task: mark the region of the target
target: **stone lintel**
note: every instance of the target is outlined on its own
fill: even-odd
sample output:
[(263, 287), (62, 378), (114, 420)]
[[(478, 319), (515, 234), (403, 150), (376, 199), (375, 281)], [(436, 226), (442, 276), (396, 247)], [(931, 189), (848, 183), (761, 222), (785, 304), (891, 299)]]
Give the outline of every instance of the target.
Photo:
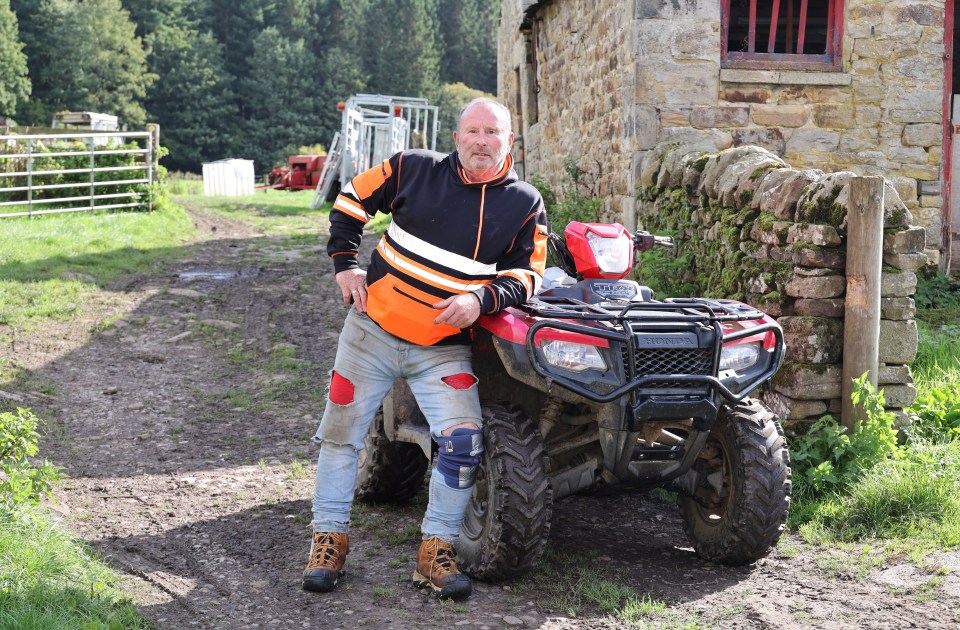
[(728, 68), (722, 68), (720, 72), (720, 82), (739, 83), (791, 84), (800, 85), (822, 85), (849, 86), (852, 82), (852, 74), (840, 72), (814, 71), (770, 70), (751, 70)]

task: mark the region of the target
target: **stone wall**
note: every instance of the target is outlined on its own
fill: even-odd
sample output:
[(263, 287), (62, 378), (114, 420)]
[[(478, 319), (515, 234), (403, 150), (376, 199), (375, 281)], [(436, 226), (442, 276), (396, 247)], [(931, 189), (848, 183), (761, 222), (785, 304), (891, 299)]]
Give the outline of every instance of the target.
[[(563, 175), (563, 158), (576, 157), (595, 182), (595, 193), (605, 198), (607, 216), (633, 224), (640, 168), (646, 155), (659, 141), (706, 139), (721, 147), (752, 145), (765, 147), (798, 169), (815, 168), (885, 176), (926, 234), (926, 252), (932, 263), (939, 260), (943, 198), (937, 190), (943, 164), (943, 66), (944, 0), (846, 0), (842, 72), (811, 72), (720, 68), (720, 3), (714, 0), (636, 0), (626, 2), (502, 0), (499, 95), (517, 114), (527, 174), (540, 174), (556, 186)], [(524, 7), (537, 9), (532, 29), (520, 30)]]
[[(742, 299), (776, 317), (783, 328), (787, 350), (785, 365), (774, 378), (773, 390), (762, 397), (784, 420), (797, 421), (840, 412), (846, 249), (846, 217), (851, 171), (825, 173), (819, 169), (792, 169), (780, 157), (761, 147), (749, 146), (717, 150), (716, 144), (665, 142), (647, 153), (640, 168), (641, 199), (637, 217), (642, 228), (674, 233), (681, 252), (692, 256), (687, 272), (709, 287), (708, 294)], [(925, 229), (911, 225), (913, 217), (891, 181), (884, 186), (884, 233), (879, 385), (884, 389), (888, 408), (899, 411), (913, 403), (915, 392), (909, 367), (917, 352), (918, 337), (914, 314), (915, 271), (924, 264)]]
[[(514, 28), (502, 26), (500, 36), (498, 96), (514, 111), (516, 131), (521, 135), (525, 174), (539, 174), (559, 189), (563, 175), (565, 158), (576, 158), (593, 195), (605, 200), (605, 217), (619, 219), (626, 214), (632, 214), (636, 188), (631, 160), (637, 146), (633, 138), (637, 132), (637, 122), (631, 115), (630, 91), (624, 85), (634, 63), (631, 45), (632, 2), (597, 2), (593, 0), (568, 0), (549, 3), (541, 9), (543, 19), (539, 27), (520, 33), (521, 4), (520, 0), (502, 0), (501, 24), (513, 24)], [(535, 53), (537, 64), (529, 63)]]

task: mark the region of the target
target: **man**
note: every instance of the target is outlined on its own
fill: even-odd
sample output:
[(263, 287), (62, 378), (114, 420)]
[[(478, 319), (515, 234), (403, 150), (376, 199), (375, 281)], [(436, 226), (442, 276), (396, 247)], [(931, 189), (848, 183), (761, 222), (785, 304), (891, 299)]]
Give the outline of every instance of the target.
[[(539, 288), (545, 263), (547, 232), (543, 201), (535, 188), (517, 179), (509, 153), (514, 137), (507, 108), (490, 99), (476, 99), (462, 108), (454, 139), (456, 151), (448, 155), (422, 150), (403, 151), (348, 182), (332, 207), (329, 247), (344, 302), (351, 303), (340, 337), (326, 408), (315, 438), (320, 444), (313, 504), (313, 539), (309, 562), (303, 574), (304, 590), (329, 593), (335, 587), (348, 552), (348, 528), (360, 450), (375, 414), (397, 378), (406, 378), (440, 451), (429, 482), (429, 501), (421, 527), (423, 537), (413, 578), (418, 586), (431, 588), (442, 598), (468, 597), (473, 585), (456, 567), (454, 547), (471, 493), (483, 448), (481, 410), (471, 360), (469, 328), (481, 314), (493, 314), (529, 299)], [(379, 243), (366, 272), (358, 268), (357, 257), (363, 226), (377, 211), (392, 213), (392, 224)]]

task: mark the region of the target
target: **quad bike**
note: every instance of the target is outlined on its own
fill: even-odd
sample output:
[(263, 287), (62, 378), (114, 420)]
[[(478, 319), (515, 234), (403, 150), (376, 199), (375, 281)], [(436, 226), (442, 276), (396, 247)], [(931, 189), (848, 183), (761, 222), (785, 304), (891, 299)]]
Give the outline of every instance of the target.
[[(634, 253), (673, 241), (641, 231), (631, 235), (622, 225), (570, 223), (563, 239), (552, 233), (549, 243), (558, 267), (547, 268), (542, 291), (526, 304), (478, 320), (473, 337), (474, 364), (483, 411), (485, 450), (457, 548), (462, 570), (480, 579), (505, 579), (521, 574), (538, 562), (548, 539), (552, 501), (604, 484), (675, 490), (686, 534), (697, 554), (710, 561), (735, 565), (748, 564), (768, 554), (782, 534), (790, 500), (790, 465), (782, 429), (775, 415), (759, 401), (747, 396), (771, 379), (785, 356), (782, 330), (772, 318), (750, 306), (733, 300), (695, 298), (654, 299), (649, 288), (624, 278), (631, 270)], [(369, 501), (406, 501), (420, 490), (434, 447), (425, 421), (404, 381), (398, 381), (371, 427), (357, 482), (357, 498)]]

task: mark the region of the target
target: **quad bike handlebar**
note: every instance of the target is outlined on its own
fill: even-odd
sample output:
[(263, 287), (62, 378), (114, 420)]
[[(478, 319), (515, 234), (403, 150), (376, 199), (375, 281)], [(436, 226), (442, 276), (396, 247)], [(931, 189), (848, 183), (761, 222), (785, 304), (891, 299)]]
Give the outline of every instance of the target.
[(651, 249), (656, 245), (658, 245), (672, 248), (674, 244), (672, 236), (658, 236), (645, 231), (637, 231), (633, 237), (633, 242), (637, 251), (645, 251)]

